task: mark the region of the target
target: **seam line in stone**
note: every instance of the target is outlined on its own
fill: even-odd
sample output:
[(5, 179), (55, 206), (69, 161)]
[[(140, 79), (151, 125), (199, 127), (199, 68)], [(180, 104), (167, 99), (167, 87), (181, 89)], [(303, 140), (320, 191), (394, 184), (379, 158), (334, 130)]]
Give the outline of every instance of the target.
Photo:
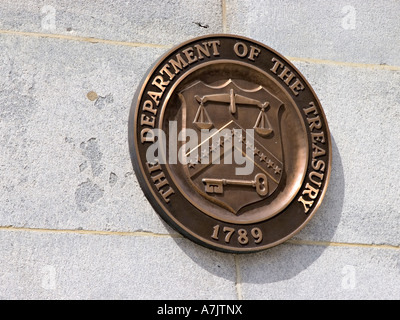
[[(45, 38), (49, 38), (65, 40), (70, 40), (83, 42), (96, 43), (108, 44), (133, 47), (140, 47), (171, 49), (174, 45), (167, 45), (148, 43), (131, 42), (110, 40), (91, 37), (76, 36), (57, 34), (53, 34), (33, 32), (29, 32), (10, 30), (4, 30), (0, 29), (0, 34), (7, 34), (12, 35)], [(286, 56), (288, 60), (303, 62), (322, 65), (331, 65), (358, 68), (379, 70), (400, 71), (400, 66), (380, 64), (348, 62), (324, 59), (310, 58), (306, 58)], [(226, 19), (223, 18), (223, 24), (226, 24)], [(228, 27), (223, 25), (224, 30)], [(226, 11), (222, 16), (226, 15)]]
[[(0, 226), (0, 231), (19, 231), (45, 233), (54, 233), (75, 234), (98, 235), (130, 236), (143, 237), (177, 238), (184, 238), (182, 234), (174, 233), (170, 234), (156, 233), (149, 231), (103, 231), (95, 230), (73, 229), (58, 229), (36, 228), (5, 226)], [(320, 241), (307, 240), (293, 239), (289, 239), (282, 244), (304, 245), (315, 246), (335, 247), (358, 248), (370, 248), (379, 249), (400, 250), (400, 246), (385, 244), (375, 244), (355, 243)]]
[(54, 34), (33, 32), (29, 32), (10, 30), (4, 30), (0, 29), (0, 34), (6, 34), (19, 36), (23, 36), (43, 38), (48, 38), (66, 40), (70, 40), (82, 42), (97, 43), (116, 45), (135, 47), (163, 48), (167, 49), (173, 47), (170, 45), (165, 45), (149, 43), (129, 42), (104, 39), (91, 37), (75, 36), (70, 35)]
[(235, 271), (235, 286), (237, 298), (239, 300), (243, 300), (242, 285), (242, 280), (240, 267), (239, 262), (239, 258), (238, 260), (237, 254), (234, 255)]

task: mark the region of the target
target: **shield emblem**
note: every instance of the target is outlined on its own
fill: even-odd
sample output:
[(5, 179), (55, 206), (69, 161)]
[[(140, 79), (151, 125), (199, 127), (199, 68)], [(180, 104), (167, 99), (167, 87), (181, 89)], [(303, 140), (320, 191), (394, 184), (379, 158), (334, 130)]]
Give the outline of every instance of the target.
[[(247, 81), (230, 79), (216, 85), (209, 85), (201, 81), (197, 81), (179, 92), (179, 97), (182, 104), (182, 127), (196, 130), (200, 134), (201, 130), (212, 130), (210, 137), (201, 141), (196, 147), (189, 151), (192, 161), (184, 165), (184, 172), (195, 190), (205, 198), (235, 214), (243, 207), (270, 197), (275, 191), (280, 183), (284, 170), (284, 162), (282, 149), (280, 120), (283, 110), (283, 103), (275, 96), (262, 86), (251, 83)], [(249, 174), (237, 175), (236, 168), (246, 166), (235, 163), (235, 147), (247, 161), (252, 161), (253, 170)], [(246, 139), (246, 129), (254, 129), (254, 139)], [(219, 162), (213, 161), (215, 153), (219, 155)], [(227, 164), (224, 160), (229, 159), (229, 152), (231, 156), (232, 162)]]

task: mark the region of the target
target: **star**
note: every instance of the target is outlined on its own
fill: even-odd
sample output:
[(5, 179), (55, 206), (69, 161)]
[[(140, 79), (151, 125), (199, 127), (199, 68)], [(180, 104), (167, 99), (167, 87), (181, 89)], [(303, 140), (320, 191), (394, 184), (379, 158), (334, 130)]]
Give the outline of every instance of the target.
[(247, 143), (246, 141), (246, 147), (251, 150), (254, 150), (254, 147), (252, 143), (248, 141)]
[(266, 163), (268, 164), (266, 165), (270, 168), (273, 167), (274, 163), (269, 159)]
[(190, 168), (194, 168), (197, 163), (200, 162), (199, 159), (198, 155), (196, 158), (193, 158), (189, 159), (188, 166)]
[(218, 149), (219, 149), (219, 142), (217, 142), (213, 143), (210, 147), (210, 149), (213, 153), (214, 152)]
[(233, 135), (236, 137), (239, 142), (245, 141), (244, 140), (242, 133), (243, 132), (233, 131)]
[(280, 168), (277, 166), (275, 166), (274, 170), (275, 174), (280, 174), (281, 172), (281, 168)]
[(221, 141), (227, 140), (225, 141), (230, 141), (232, 139), (232, 135), (231, 135), (227, 133), (225, 133), (223, 137), (225, 138)]
[(205, 158), (209, 156), (209, 151), (206, 150), (206, 149), (203, 149), (202, 153), (201, 151), (201, 158)]
[(265, 156), (262, 152), (260, 155), (260, 161), (262, 161), (266, 162), (267, 160), (267, 156)]

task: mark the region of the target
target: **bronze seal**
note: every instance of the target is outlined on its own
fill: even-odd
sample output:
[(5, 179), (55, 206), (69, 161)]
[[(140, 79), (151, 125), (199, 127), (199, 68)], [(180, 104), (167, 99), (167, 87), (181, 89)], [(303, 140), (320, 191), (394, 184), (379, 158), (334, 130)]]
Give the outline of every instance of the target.
[(204, 246), (226, 252), (254, 252), (274, 246), (290, 238), (308, 222), (320, 205), (326, 191), (330, 175), (331, 159), (331, 140), (327, 122), (318, 98), (302, 74), (283, 56), (261, 43), (240, 36), (221, 34), (201, 37), (190, 40), (172, 49), (157, 61), (146, 75), (138, 89), (132, 103), (129, 121), (129, 145), (132, 162), (139, 182), (146, 196), (154, 208), (165, 221), (185, 236)]

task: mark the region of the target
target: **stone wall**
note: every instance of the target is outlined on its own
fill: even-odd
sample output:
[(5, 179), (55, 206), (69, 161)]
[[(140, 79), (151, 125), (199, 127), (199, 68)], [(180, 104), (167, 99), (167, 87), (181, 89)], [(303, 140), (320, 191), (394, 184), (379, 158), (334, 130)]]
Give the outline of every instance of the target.
[[(1, 3), (0, 23), (0, 299), (400, 299), (400, 90), (400, 1), (311, 1), (255, 0), (73, 1), (6, 0)], [(296, 65), (313, 87), (323, 106), (332, 134), (333, 160), (330, 184), (322, 206), (308, 225), (290, 241), (261, 253), (242, 255), (225, 254), (203, 248), (184, 238), (162, 221), (149, 204), (139, 186), (132, 168), (127, 141), (127, 121), (132, 98), (141, 78), (156, 59), (173, 46), (193, 37), (212, 33), (233, 33), (259, 40), (284, 55)]]

